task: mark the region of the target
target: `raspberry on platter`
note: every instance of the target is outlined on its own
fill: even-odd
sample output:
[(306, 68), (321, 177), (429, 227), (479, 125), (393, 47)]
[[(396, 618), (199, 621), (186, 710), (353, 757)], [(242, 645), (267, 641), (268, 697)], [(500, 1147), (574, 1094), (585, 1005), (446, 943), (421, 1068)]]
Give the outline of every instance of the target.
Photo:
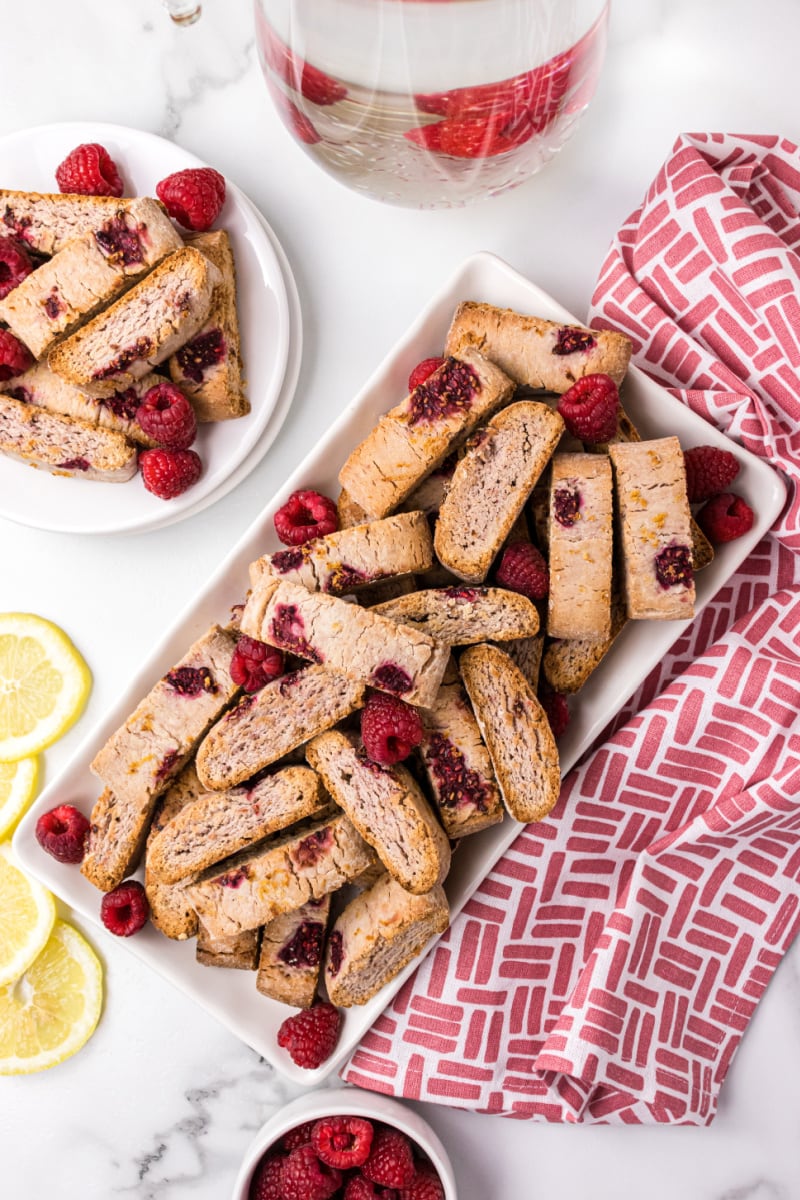
[(284, 674), (284, 656), (281, 650), (245, 635), (241, 635), (231, 659), (230, 672), (233, 682), (243, 687), (246, 692), (251, 693), (258, 691), (269, 681)]
[(283, 506), (277, 510), (273, 519), (277, 536), (284, 545), (293, 546), (300, 545), (313, 538), (336, 532), (339, 524), (336, 506), (332, 500), (318, 492), (311, 490), (300, 490), (291, 494)]
[(126, 937), (131, 936), (140, 930), (147, 922), (150, 910), (148, 901), (142, 884), (134, 880), (127, 880), (104, 895), (101, 904), (101, 918), (105, 927), (116, 936)]
[(500, 586), (523, 595), (532, 600), (541, 600), (549, 593), (549, 573), (547, 564), (538, 549), (529, 543), (521, 542), (509, 546), (504, 550), (495, 574), (495, 580)]
[(711, 498), (696, 514), (697, 523), (713, 545), (723, 544), (737, 539), (750, 530), (754, 521), (754, 513), (747, 503), (740, 497), (732, 493), (724, 493)]
[(403, 760), (422, 742), (424, 734), (422, 722), (417, 710), (400, 699), (385, 693), (375, 693), (369, 695), (361, 715), (361, 732), (363, 744), (369, 759), (383, 765), (392, 765)]
[(34, 359), (28, 348), (8, 330), (0, 328), (0, 381), (5, 381), (21, 374), (34, 364)]
[(59, 862), (67, 864), (77, 864), (83, 861), (86, 840), (90, 827), (88, 819), (72, 805), (60, 805), (39, 817), (35, 827), (36, 840), (43, 849)]
[(187, 450), (195, 440), (197, 429), (195, 413), (189, 401), (177, 386), (165, 380), (146, 391), (135, 417), (144, 432), (164, 448), (170, 450)]
[(219, 172), (210, 167), (202, 168), (188, 168), (172, 174), (159, 182), (156, 187), (156, 194), (165, 206), (170, 216), (186, 228), (198, 232), (207, 231), (217, 218), (225, 201), (226, 189), (225, 179)]
[(116, 164), (104, 147), (97, 143), (84, 143), (73, 149), (56, 169), (55, 176), (61, 193), (120, 197), (123, 193), (123, 184)]
[(618, 422), (619, 394), (613, 379), (607, 375), (599, 373), (585, 376), (574, 383), (559, 399), (557, 410), (562, 417), (569, 433), (585, 443), (598, 444), (607, 442), (615, 436)]
[(284, 1020), (279, 1029), (277, 1039), (279, 1046), (286, 1049), (295, 1064), (306, 1069), (316, 1069), (331, 1055), (338, 1041), (342, 1019), (340, 1012), (331, 1003), (319, 1002), (308, 1009), (302, 1010)]
[(33, 269), (33, 265), (27, 252), (15, 239), (10, 237), (0, 236), (0, 300), (21, 283)]
[(409, 376), (408, 383), (409, 393), (421, 385), (432, 373), (440, 368), (446, 360), (442, 357), (430, 357), (421, 361), (414, 367)]
[(138, 459), (145, 488), (153, 494), (162, 499), (171, 499), (183, 493), (199, 479), (202, 472), (202, 462), (194, 450), (183, 450), (179, 451), (157, 448), (143, 452)]
[(688, 498), (690, 503), (703, 502), (725, 491), (737, 476), (739, 471), (739, 464), (731, 451), (710, 445), (701, 445), (684, 451)]

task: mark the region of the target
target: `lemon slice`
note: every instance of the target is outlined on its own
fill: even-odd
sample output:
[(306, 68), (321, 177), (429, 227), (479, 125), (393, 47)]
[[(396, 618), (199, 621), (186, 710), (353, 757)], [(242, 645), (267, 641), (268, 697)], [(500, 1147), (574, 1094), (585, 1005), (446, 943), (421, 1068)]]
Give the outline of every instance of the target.
[(13, 982), (27, 969), (43, 948), (51, 933), (56, 915), (54, 902), (50, 893), (38, 883), (26, 876), (17, 864), (8, 842), (0, 844), (0, 986)]
[(0, 613), (0, 761), (14, 761), (37, 753), (57, 739), (74, 721), (82, 710), (90, 689), (91, 677), (86, 664), (65, 634), (54, 624), (36, 615), (23, 613)]
[(0, 762), (0, 838), (4, 837), (12, 830), (32, 799), (35, 792), (38, 774), (38, 764), (36, 758), (27, 758), (14, 762)]
[(44, 1070), (64, 1061), (84, 1045), (96, 1027), (102, 1008), (102, 970), (95, 953), (83, 937), (72, 927), (59, 919), (41, 953), (19, 979), (0, 990), (0, 1075), (23, 1074)]

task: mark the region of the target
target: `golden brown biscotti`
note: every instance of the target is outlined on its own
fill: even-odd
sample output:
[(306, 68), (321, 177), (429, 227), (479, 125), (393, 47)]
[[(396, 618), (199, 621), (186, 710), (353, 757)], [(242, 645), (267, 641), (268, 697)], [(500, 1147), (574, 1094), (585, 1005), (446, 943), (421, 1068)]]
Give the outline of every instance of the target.
[(632, 619), (690, 619), (694, 613), (695, 591), (692, 560), (691, 515), (688, 502), (683, 454), (677, 436), (647, 441), (611, 444), (608, 449), (614, 470), (623, 565), (623, 585), (628, 617)]
[(526, 596), (498, 587), (473, 587), (463, 585), (418, 591), (376, 606), (372, 611), (399, 622), (416, 627), (450, 646), (472, 644), (488, 640), (502, 640), (533, 636), (539, 632), (539, 616), (535, 606)]
[(610, 605), (613, 547), (613, 506), (611, 465), (608, 458), (592, 454), (558, 453), (552, 458), (549, 524), (549, 583), (547, 632), (550, 637), (595, 640), (602, 641), (610, 636)]
[(186, 806), (192, 803), (203, 791), (195, 771), (194, 764), (190, 761), (158, 800), (155, 808), (148, 833), (145, 854), (144, 887), (150, 907), (150, 921), (167, 937), (177, 940), (183, 940), (197, 935), (199, 925), (196, 913), (188, 901), (182, 886), (164, 883), (154, 877), (149, 867), (149, 848), (164, 827)]
[(496, 367), (475, 351), (467, 350), (461, 358), (450, 358), (404, 400), (380, 418), (372, 432), (351, 453), (339, 474), (339, 481), (350, 497), (372, 517), (382, 517), (399, 507), (422, 481), (444, 461), (456, 442), (511, 398), (514, 384)]
[(325, 982), (329, 998), (338, 1008), (364, 1004), (384, 986), (397, 976), (410, 961), (420, 955), (433, 938), (447, 930), (449, 923), (449, 908), (443, 888), (439, 885), (423, 896), (414, 896), (407, 892), (388, 874), (349, 903), (336, 920), (328, 940), (325, 969)]
[(401, 766), (384, 766), (370, 760), (355, 738), (333, 729), (313, 739), (306, 748), (307, 761), (321, 776), (328, 792), (348, 816), (365, 841), (371, 845), (389, 873), (407, 890), (415, 894), (423, 894), (445, 878), (450, 865), (450, 849), (447, 837), (424, 796), (408, 770)]
[(537, 694), (544, 649), (544, 634), (540, 633), (534, 637), (524, 638), (499, 643), (501, 649), (506, 653), (519, 668), (527, 681), (533, 692)]
[(483, 583), (497, 553), (523, 509), (528, 497), (550, 458), (563, 428), (562, 418), (544, 403), (522, 401), (512, 404), (494, 417), (471, 440), (455, 471), (440, 511), (434, 535), (434, 546), (439, 562), (458, 577), (469, 583)]
[(355, 501), (345, 489), (341, 489), (337, 501), (337, 512), (339, 527), (342, 530), (361, 524), (369, 520), (369, 516)]
[(323, 961), (325, 937), (330, 914), (331, 896), (327, 895), (320, 899), (310, 901), (295, 911), (278, 916), (263, 928), (256, 986), (260, 993), (279, 1002), (301, 1008), (308, 1008), (313, 1004)]
[(187, 243), (202, 252), (219, 272), (220, 280), (215, 287), (208, 317), (201, 330), (169, 358), (170, 377), (189, 397), (199, 423), (239, 418), (250, 412), (250, 404), (243, 389), (239, 326), (237, 307), (235, 262), (229, 236), (223, 229), (187, 236)]
[[(0, 188), (0, 234), (12, 233), (27, 246), (41, 254), (49, 256), (57, 254), (70, 240), (127, 214), (135, 199), (65, 193), (45, 194)], [(161, 208), (160, 202), (150, 201)]]
[(527, 822), (540, 820), (550, 812), (558, 798), (560, 787), (560, 771), (558, 750), (546, 715), (522, 673), (509, 656), (496, 646), (482, 645), (467, 648), (461, 655), (459, 668), (484, 740), (488, 749), (506, 809), (516, 820)]
[(590, 330), (584, 327), (555, 322), (482, 303), (467, 301), (457, 307), (445, 344), (445, 353), (460, 357), (469, 346), (477, 349), (498, 366), (518, 384), (562, 394), (578, 379), (594, 373), (606, 373), (619, 385), (624, 377), (631, 356), (631, 342), (623, 334), (605, 330)]
[(54, 474), (110, 483), (122, 483), (132, 478), (137, 469), (136, 450), (122, 434), (31, 405), (10, 395), (0, 395), (0, 454)]
[(261, 930), (257, 928), (245, 931), (230, 938), (213, 938), (203, 926), (199, 924), (196, 948), (196, 958), (198, 963), (204, 966), (228, 969), (255, 970), (258, 962)]
[(107, 308), (53, 348), (47, 358), (50, 368), (70, 383), (98, 396), (108, 396), (127, 387), (166, 359), (201, 328), (209, 312), (214, 287), (219, 277), (215, 267), (198, 250), (187, 246), (164, 259), (153, 271)]
[(616, 587), (612, 591), (611, 610), (611, 623), (609, 637), (603, 641), (574, 639), (555, 641), (549, 645), (543, 655), (542, 668), (546, 680), (555, 691), (567, 694), (578, 692), (602, 661), (627, 622), (625, 604)]

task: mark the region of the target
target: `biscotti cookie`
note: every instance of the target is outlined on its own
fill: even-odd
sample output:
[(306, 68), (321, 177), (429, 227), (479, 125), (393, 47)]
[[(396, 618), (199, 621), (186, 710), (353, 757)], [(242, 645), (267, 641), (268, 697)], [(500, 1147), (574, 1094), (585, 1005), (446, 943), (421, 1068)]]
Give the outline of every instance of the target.
[(396, 623), (344, 600), (319, 593), (310, 593), (298, 585), (266, 579), (256, 585), (248, 598), (241, 622), (241, 629), (247, 635), (317, 663), (399, 697), (411, 704), (426, 706), (435, 697), (449, 654), (448, 647), (414, 628)]
[(191, 247), (184, 247), (164, 260), (148, 275), (101, 313), (50, 351), (48, 362), (51, 369), (74, 385), (99, 396), (108, 396), (126, 388), (168, 357), (199, 330), (207, 317), (218, 272), (199, 251)]
[(165, 790), (191, 756), (199, 741), (238, 691), (230, 676), (230, 663), (236, 640), (218, 626), (213, 626), (157, 684), (95, 756), (90, 768), (113, 795), (113, 808), (105, 805), (93, 811), (87, 851), (81, 869), (84, 876), (102, 890), (110, 890), (128, 874), (138, 860), (157, 797)]
[(546, 680), (555, 691), (567, 694), (578, 692), (609, 651), (615, 640), (627, 622), (624, 600), (613, 587), (611, 603), (611, 624), (608, 638), (600, 641), (594, 640), (568, 639), (552, 642), (543, 655), (542, 668)]
[(204, 792), (180, 811), (148, 846), (147, 863), (152, 876), (170, 883), (175, 883), (212, 865), (265, 837), (319, 812), (329, 803), (314, 772), (302, 766), (289, 766), (259, 780), (252, 785), (223, 791)]
[(517, 639), (499, 643), (501, 649), (506, 653), (519, 668), (534, 693), (537, 693), (544, 649), (544, 635), (540, 633), (533, 637)]
[(198, 774), (204, 786), (212, 790), (228, 789), (252, 777), (312, 737), (343, 719), (363, 704), (364, 683), (319, 666), (308, 666), (271, 681), (254, 694), (246, 696), (214, 725), (198, 748), (196, 762)]
[(239, 328), (236, 299), (236, 281), (234, 256), (228, 235), (223, 229), (189, 236), (186, 243), (199, 250), (213, 263), (221, 277), (214, 291), (209, 316), (200, 331), (172, 355), (169, 361), (170, 376), (189, 398), (199, 422), (216, 421), (241, 417), (250, 412), (250, 405), (243, 391)]
[(454, 660), (451, 660), (433, 706), (421, 712), (424, 729), (424, 737), (418, 751), (426, 772), (441, 821), (449, 838), (455, 840), (499, 822), (503, 819), (504, 810), (489, 756)]
[(32, 249), (47, 256), (55, 255), (71, 240), (106, 224), (113, 225), (117, 219), (123, 219), (136, 200), (125, 198), (93, 196), (78, 194), (41, 194), (33, 192), (0, 189), (0, 233), (10, 232)]
[(449, 454), (457, 440), (467, 434), (511, 397), (514, 385), (503, 373), (476, 352), (468, 350), (460, 359), (449, 358), (402, 402), (380, 418), (377, 425), (362, 443), (351, 453), (339, 474), (339, 481), (350, 497), (372, 517), (382, 517), (397, 508), (413, 491)]
[(353, 499), (345, 489), (341, 489), (337, 501), (337, 515), (339, 528), (343, 530), (364, 523), (369, 520), (368, 514)]
[(500, 588), (461, 586), (419, 591), (379, 605), (372, 610), (392, 620), (419, 628), (431, 636), (450, 645), (472, 644), (487, 640), (502, 640), (535, 635), (539, 630), (539, 617), (535, 606), (526, 596)]
[(30, 405), (9, 395), (0, 395), (0, 453), (54, 474), (112, 483), (127, 482), (137, 471), (136, 450), (122, 434), (108, 429), (101, 429), (71, 418)]
[(445, 878), (450, 862), (450, 849), (447, 837), (410, 772), (400, 765), (384, 766), (370, 760), (354, 738), (333, 729), (312, 740), (305, 751), (308, 762), (321, 776), (328, 792), (349, 817), (365, 841), (372, 846), (389, 873), (407, 890), (416, 894), (425, 893)]
[(257, 990), (271, 999), (300, 1008), (309, 1008), (314, 1001), (318, 982), (322, 967), (326, 931), (330, 915), (330, 895), (310, 901), (295, 911), (279, 916), (264, 926), (256, 982)]
[(370, 888), (354, 898), (337, 918), (328, 940), (325, 969), (325, 982), (330, 1002), (341, 1008), (364, 1004), (384, 986), (398, 975), (409, 962), (423, 951), (431, 939), (445, 931), (449, 924), (449, 909), (444, 890), (439, 885), (425, 895), (415, 896), (407, 892), (390, 875), (385, 875)]
[(171, 939), (184, 940), (197, 934), (199, 924), (196, 913), (187, 899), (182, 885), (167, 884), (155, 878), (149, 868), (149, 848), (164, 827), (186, 806), (190, 804), (204, 791), (197, 777), (193, 762), (189, 761), (156, 804), (147, 837), (145, 853), (144, 887), (150, 907), (150, 920), (157, 929)]
[(250, 579), (252, 587), (267, 578), (300, 584), (309, 591), (320, 591), (334, 595), (349, 594), (379, 580), (425, 570), (433, 564), (433, 546), (427, 519), (422, 512), (396, 514), (384, 519), (354, 526), (260, 558), (250, 565)]
[(240, 854), (203, 873), (196, 882), (186, 885), (187, 895), (202, 923), (213, 937), (229, 937), (267, 923), (283, 913), (294, 911), (311, 900), (320, 898), (340, 888), (371, 865), (374, 855), (344, 813), (332, 811), (329, 817), (300, 827), (260, 844), (257, 848)]
[(227, 969), (255, 970), (258, 962), (261, 931), (257, 928), (245, 931), (230, 938), (213, 938), (200, 922), (197, 936), (196, 953), (197, 962), (205, 966)]
[(591, 454), (559, 453), (552, 458), (549, 527), (549, 583), (547, 632), (550, 637), (597, 640), (607, 639), (610, 632), (610, 604), (613, 544), (612, 466), (607, 458)]
[(548, 461), (563, 429), (563, 419), (545, 404), (533, 402), (516, 402), (498, 414), (472, 438), (457, 466), (440, 511), (434, 535), (434, 546), (440, 562), (457, 577), (469, 583), (482, 583), (497, 553), (523, 509), (530, 493)]
[(694, 614), (695, 591), (692, 560), (691, 517), (687, 496), (683, 455), (677, 436), (657, 440), (614, 444), (608, 447), (614, 470), (623, 560), (623, 584), (628, 618), (633, 619), (690, 619)]
[(590, 330), (583, 327), (550, 321), (481, 303), (467, 301), (458, 305), (446, 341), (444, 353), (461, 357), (469, 347), (475, 348), (496, 364), (518, 384), (562, 394), (578, 379), (594, 373), (606, 373), (619, 385), (624, 377), (631, 356), (631, 341), (622, 334), (605, 330)]
[(558, 750), (546, 715), (520, 670), (502, 650), (495, 646), (481, 645), (467, 648), (460, 657), (459, 668), (477, 720), (490, 755), (504, 802), (511, 816), (521, 822), (539, 821), (549, 813), (557, 801), (560, 788), (560, 772)]
[(73, 239), (48, 261), (32, 272), (0, 301), (0, 317), (38, 359), (57, 340), (72, 332), (168, 255), (182, 248), (181, 238), (157, 202), (148, 198), (134, 199), (113, 218)]

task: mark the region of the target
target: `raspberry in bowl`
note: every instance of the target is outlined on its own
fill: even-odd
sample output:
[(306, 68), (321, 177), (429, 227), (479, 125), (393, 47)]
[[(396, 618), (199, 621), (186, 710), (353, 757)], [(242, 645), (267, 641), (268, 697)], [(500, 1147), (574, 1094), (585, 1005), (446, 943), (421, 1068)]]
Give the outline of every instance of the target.
[(272, 1195), (303, 1200), (313, 1197), (328, 1200), (358, 1200), (387, 1195), (402, 1200), (457, 1200), (455, 1176), (445, 1149), (435, 1133), (414, 1110), (391, 1098), (348, 1086), (312, 1092), (284, 1107), (265, 1123), (249, 1147), (232, 1191), (232, 1200), (268, 1200)]

